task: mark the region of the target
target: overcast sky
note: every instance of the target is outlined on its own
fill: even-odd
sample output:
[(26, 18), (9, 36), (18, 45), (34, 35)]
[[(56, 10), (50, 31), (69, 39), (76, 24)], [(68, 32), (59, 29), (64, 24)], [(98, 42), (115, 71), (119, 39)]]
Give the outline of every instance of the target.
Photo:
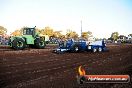
[(81, 25), (80, 21), (82, 20), (82, 27), (83, 31), (91, 31), (95, 37), (101, 38), (106, 37), (106, 38), (110, 37), (111, 33), (117, 31), (121, 34), (127, 35), (131, 33), (132, 33), (132, 0), (0, 0), (0, 25), (5, 27), (6, 29), (7, 27), (8, 33), (9, 33), (24, 26), (32, 27), (36, 26), (39, 28), (44, 28), (45, 26), (49, 26), (56, 30), (60, 30), (66, 32), (67, 28), (77, 32), (80, 35)]

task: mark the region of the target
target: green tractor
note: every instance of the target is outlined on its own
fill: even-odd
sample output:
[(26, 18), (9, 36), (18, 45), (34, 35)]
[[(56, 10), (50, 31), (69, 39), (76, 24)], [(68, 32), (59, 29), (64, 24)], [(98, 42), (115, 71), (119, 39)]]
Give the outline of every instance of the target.
[(27, 47), (31, 47), (29, 46), (36, 48), (41, 49), (45, 48), (46, 45), (45, 40), (45, 36), (41, 35), (38, 34), (40, 33), (37, 33), (35, 28), (36, 26), (33, 28), (24, 28), (22, 34), (22, 36), (12, 36), (9, 41), (11, 41), (9, 43), (12, 48), (16, 50), (22, 50)]

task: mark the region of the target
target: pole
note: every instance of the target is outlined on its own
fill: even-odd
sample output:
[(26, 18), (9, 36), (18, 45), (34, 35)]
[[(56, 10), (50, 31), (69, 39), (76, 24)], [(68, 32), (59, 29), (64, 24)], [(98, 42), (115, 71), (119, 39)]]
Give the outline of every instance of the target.
[(81, 21), (81, 40), (82, 38), (82, 19)]

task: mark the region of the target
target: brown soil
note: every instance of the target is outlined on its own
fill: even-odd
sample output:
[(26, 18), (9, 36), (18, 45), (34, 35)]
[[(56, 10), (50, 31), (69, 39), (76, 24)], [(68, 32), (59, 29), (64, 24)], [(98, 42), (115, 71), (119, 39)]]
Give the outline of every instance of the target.
[(107, 46), (109, 50), (108, 52), (98, 53), (87, 52), (73, 53), (58, 54), (52, 53), (52, 49), (53, 49), (57, 46), (52, 46), (50, 45), (46, 46), (46, 49), (29, 49), (21, 50), (17, 51), (13, 50), (6, 46), (1, 46), (0, 49), (0, 88), (125, 88), (132, 88), (132, 84), (131, 82), (123, 84), (124, 83), (117, 84), (113, 83), (109, 84), (103, 83), (97, 84), (88, 84), (80, 85), (77, 83), (77, 79), (76, 77), (78, 74), (78, 68), (81, 64), (85, 69), (87, 74), (129, 74), (132, 80), (132, 45), (128, 44), (123, 44), (121, 45), (109, 45)]

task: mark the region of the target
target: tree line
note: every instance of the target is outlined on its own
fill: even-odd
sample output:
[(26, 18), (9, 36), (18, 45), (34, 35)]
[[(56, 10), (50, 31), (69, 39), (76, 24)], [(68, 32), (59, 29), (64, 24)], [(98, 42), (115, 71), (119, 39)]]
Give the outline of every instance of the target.
[[(74, 32), (76, 31), (68, 30), (65, 35), (60, 32), (62, 31), (54, 31), (54, 29), (48, 26), (42, 29), (36, 28), (36, 32), (38, 32), (40, 34), (44, 35), (48, 35), (49, 37), (62, 38), (60, 39), (64, 38), (62, 39), (69, 38), (78, 39), (79, 37), (78, 33)], [(11, 33), (11, 36), (21, 36), (22, 34), (22, 32), (25, 27), (21, 27), (23, 28), (18, 29)], [(82, 38), (86, 39), (91, 36), (92, 36), (92, 32), (88, 31), (89, 32), (82, 32)], [(0, 35), (2, 35), (7, 33), (7, 29), (1, 26), (0, 27)]]
[[(61, 32), (62, 31), (54, 31), (54, 29), (48, 26), (42, 29), (36, 28), (36, 32), (38, 32), (40, 34), (45, 35), (49, 35), (47, 36), (52, 37), (64, 39), (69, 38), (78, 39), (79, 37), (78, 33), (76, 33), (76, 32), (69, 29), (64, 36)], [(89, 37), (93, 37), (92, 32), (88, 31), (84, 32), (82, 32), (81, 37), (84, 39), (88, 39)], [(114, 41), (118, 41), (117, 40), (119, 37), (119, 33), (117, 32), (113, 32), (110, 37), (110, 38), (107, 39)], [(19, 29), (18, 29), (11, 33), (12, 36), (18, 36), (22, 35), (23, 28), (26, 28), (24, 27), (23, 27)], [(5, 27), (1, 26), (0, 27), (0, 35), (3, 35), (7, 33), (7, 29)], [(132, 33), (130, 34), (129, 34), (132, 38)]]

